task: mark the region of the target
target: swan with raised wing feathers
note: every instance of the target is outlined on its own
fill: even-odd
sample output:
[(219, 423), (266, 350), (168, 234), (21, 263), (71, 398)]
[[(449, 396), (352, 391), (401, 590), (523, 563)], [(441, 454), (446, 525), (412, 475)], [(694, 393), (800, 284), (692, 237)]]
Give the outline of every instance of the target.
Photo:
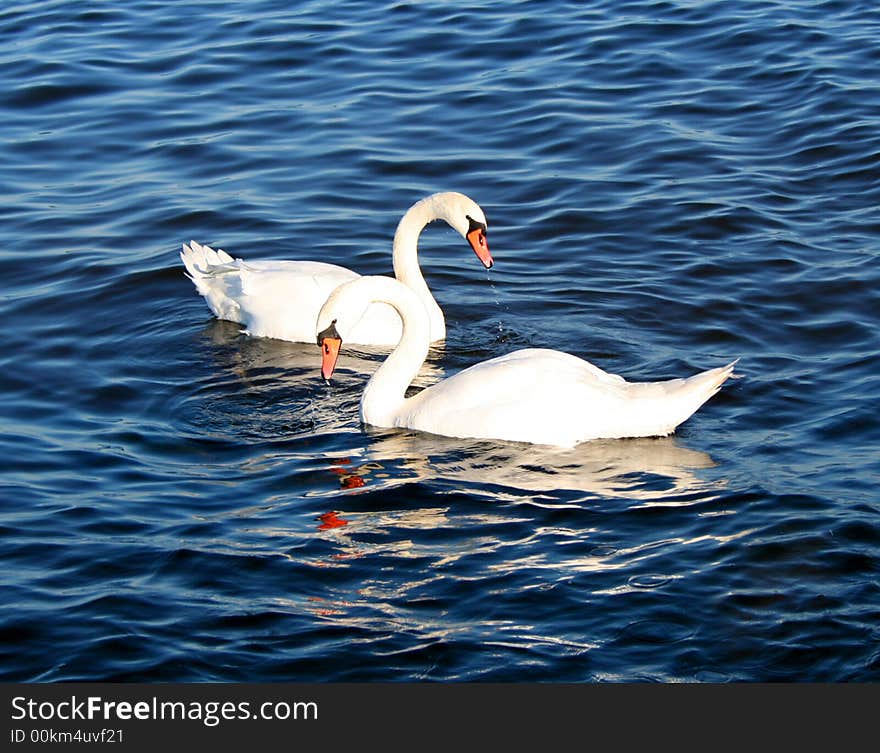
[[(331, 292), (342, 283), (356, 279), (361, 275), (344, 267), (317, 261), (248, 261), (235, 259), (225, 252), (192, 241), (182, 246), (181, 258), (191, 279), (216, 317), (243, 324), (250, 335), (299, 342), (313, 342), (314, 326), (319, 310)], [(472, 199), (458, 192), (444, 192), (431, 195), (415, 203), (400, 220), (394, 236), (392, 253), (394, 276), (415, 293), (428, 313), (430, 342), (445, 339), (445, 321), (442, 311), (430, 291), (421, 272), (417, 255), (418, 238), (424, 227), (434, 220), (444, 220), (464, 237), (487, 269), (493, 264), (486, 237), (487, 225), (484, 212)], [(387, 305), (376, 302), (348, 332), (348, 342), (365, 345), (395, 345), (401, 337), (401, 320), (397, 313)]]
[(328, 381), (333, 372), (341, 347), (365, 310), (374, 302), (388, 303), (402, 319), (403, 331), (399, 343), (368, 381), (360, 402), (360, 418), (367, 425), (413, 429), (447, 436), (510, 440), (569, 447), (590, 439), (659, 436), (669, 435), (711, 397), (733, 372), (735, 362), (685, 378), (651, 382), (629, 382), (573, 355), (554, 350), (533, 348), (516, 351), (476, 364), (407, 398), (404, 393), (428, 354), (430, 329), (427, 314), (414, 293), (391, 277), (365, 276), (337, 287), (322, 307), (316, 324), (317, 340), (322, 350), (322, 376)]

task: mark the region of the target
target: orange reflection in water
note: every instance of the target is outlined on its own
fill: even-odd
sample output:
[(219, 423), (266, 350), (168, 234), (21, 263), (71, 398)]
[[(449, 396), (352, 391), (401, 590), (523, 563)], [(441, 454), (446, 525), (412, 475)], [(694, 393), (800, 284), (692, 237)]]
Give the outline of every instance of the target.
[(334, 511), (330, 511), (319, 516), (318, 519), (322, 523), (318, 526), (318, 530), (327, 530), (348, 525), (348, 521), (338, 517), (338, 512)]
[(365, 486), (366, 482), (365, 478), (357, 472), (360, 468), (351, 465), (351, 459), (347, 457), (337, 458), (331, 460), (331, 472), (340, 476), (340, 484), (343, 489), (350, 489), (359, 488)]

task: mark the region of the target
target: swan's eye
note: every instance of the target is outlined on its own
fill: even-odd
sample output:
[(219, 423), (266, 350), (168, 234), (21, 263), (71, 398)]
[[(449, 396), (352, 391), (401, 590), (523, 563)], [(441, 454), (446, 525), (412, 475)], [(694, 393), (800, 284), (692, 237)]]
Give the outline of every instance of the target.
[(329, 345), (325, 341), (323, 344), (324, 353), (329, 355), (330, 351)]

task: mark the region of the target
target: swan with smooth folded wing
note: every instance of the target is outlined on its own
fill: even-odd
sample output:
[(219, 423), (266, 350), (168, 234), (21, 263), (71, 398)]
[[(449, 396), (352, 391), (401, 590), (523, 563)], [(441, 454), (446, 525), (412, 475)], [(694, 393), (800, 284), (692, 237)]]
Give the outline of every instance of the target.
[[(250, 335), (299, 342), (313, 342), (315, 320), (321, 307), (331, 292), (342, 283), (357, 279), (360, 275), (347, 268), (319, 261), (271, 260), (246, 261), (234, 258), (225, 252), (192, 241), (184, 245), (180, 255), (190, 278), (216, 317), (243, 324)], [(485, 214), (478, 204), (462, 193), (441, 191), (415, 203), (402, 217), (395, 232), (392, 250), (393, 267), (396, 278), (413, 291), (428, 313), (430, 342), (445, 339), (445, 321), (442, 311), (428, 288), (418, 262), (417, 249), (419, 235), (426, 225), (435, 220), (444, 220), (466, 239), (487, 270), (494, 264), (486, 238), (487, 226)], [(395, 345), (401, 335), (401, 319), (391, 307), (376, 302), (348, 333), (348, 342), (365, 345)]]
[(716, 392), (733, 371), (735, 362), (685, 378), (648, 382), (629, 382), (573, 355), (556, 350), (537, 348), (519, 350), (474, 365), (407, 398), (404, 393), (429, 352), (430, 330), (428, 317), (416, 294), (393, 278), (366, 276), (339, 286), (323, 305), (316, 323), (317, 341), (322, 350), (322, 376), (328, 381), (335, 367), (340, 348), (371, 303), (388, 303), (404, 322), (399, 343), (371, 377), (360, 400), (361, 422), (379, 427), (408, 428), (445, 436), (495, 439), (570, 447), (590, 439), (662, 436), (670, 434)]

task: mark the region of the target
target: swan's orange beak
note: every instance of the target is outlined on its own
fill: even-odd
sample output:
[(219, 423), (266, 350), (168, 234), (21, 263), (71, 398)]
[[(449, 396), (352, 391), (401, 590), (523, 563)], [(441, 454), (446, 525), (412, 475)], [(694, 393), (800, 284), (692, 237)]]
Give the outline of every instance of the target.
[(486, 269), (490, 269), (494, 263), (488, 246), (485, 228), (481, 225), (474, 223), (472, 227), (468, 232), (466, 237), (470, 245)]
[(322, 355), (322, 361), (321, 372), (324, 379), (328, 382), (333, 372), (339, 355), (342, 340), (338, 338), (328, 336), (323, 338), (321, 343)]
[(328, 382), (333, 372), (339, 355), (340, 348), (342, 343), (342, 339), (335, 327), (336, 320), (333, 320), (329, 326), (317, 334), (317, 342), (322, 351), (322, 365), (321, 372), (324, 379)]

